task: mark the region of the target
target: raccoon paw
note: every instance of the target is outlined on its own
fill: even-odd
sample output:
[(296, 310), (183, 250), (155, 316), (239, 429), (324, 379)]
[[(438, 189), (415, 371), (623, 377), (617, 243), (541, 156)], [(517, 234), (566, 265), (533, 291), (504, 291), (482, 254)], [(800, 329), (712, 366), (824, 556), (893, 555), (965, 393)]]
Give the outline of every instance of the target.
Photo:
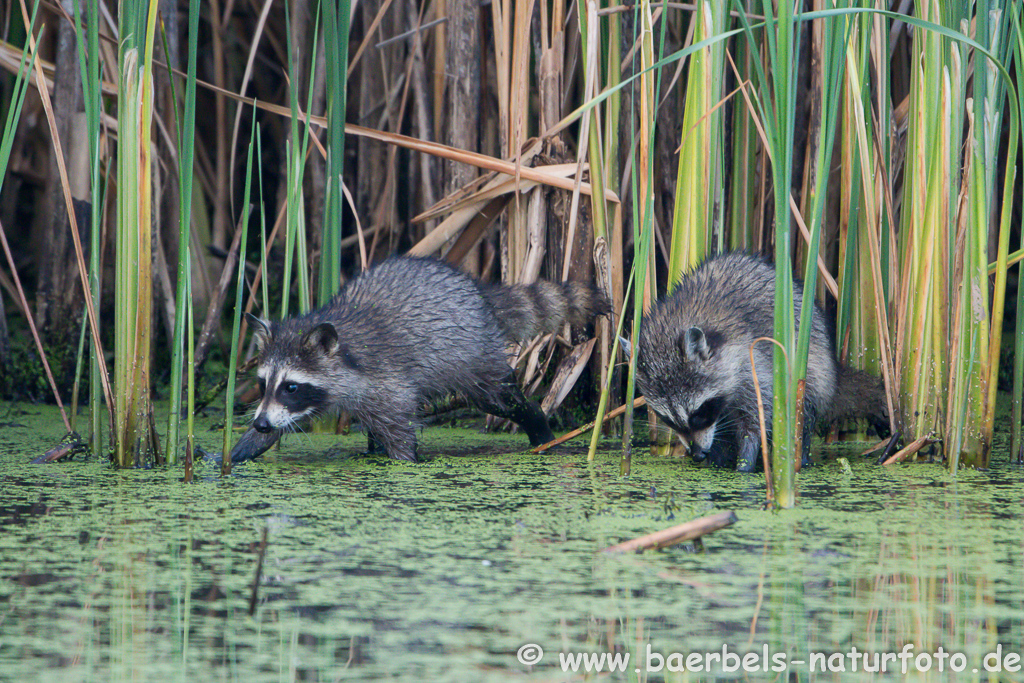
[(241, 438), (231, 451), (231, 459), (234, 464), (240, 463), (255, 459), (261, 455), (278, 441), (282, 433), (279, 429), (264, 433), (251, 428)]
[(736, 471), (745, 472), (755, 472), (758, 461), (758, 454), (757, 438), (750, 434), (746, 434), (742, 438), (739, 449), (736, 466)]

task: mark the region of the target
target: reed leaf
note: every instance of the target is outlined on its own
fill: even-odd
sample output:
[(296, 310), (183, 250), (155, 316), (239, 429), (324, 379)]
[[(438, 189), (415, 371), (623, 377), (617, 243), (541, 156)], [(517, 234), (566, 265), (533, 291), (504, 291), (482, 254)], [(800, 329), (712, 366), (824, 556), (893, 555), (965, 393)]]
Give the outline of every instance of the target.
[[(179, 125), (178, 169), (180, 194), (175, 318), (171, 352), (171, 370), (170, 409), (166, 447), (166, 455), (169, 465), (177, 462), (182, 399), (183, 367), (188, 369), (188, 389), (187, 412), (190, 417), (194, 411), (194, 365), (190, 361), (186, 367), (184, 350), (186, 324), (190, 330), (194, 323), (191, 317), (192, 297), (190, 239), (195, 133), (199, 0), (190, 0), (188, 30), (188, 60), (186, 84), (184, 95), (184, 114)], [(189, 419), (186, 437), (186, 454), (192, 454), (194, 440), (191, 418)]]
[[(1019, 463), (1024, 459), (1024, 443), (1022, 443), (1022, 405), (1024, 405), (1024, 288), (1020, 284), (1024, 279), (1024, 265), (1018, 265), (1018, 278), (1012, 383), (1012, 395), (1010, 415), (1011, 429), (1011, 453)], [(1014, 61), (1018, 74), (1024, 64), (1024, 30), (1021, 25), (1021, 19), (1018, 12), (1011, 12), (1013, 31), (1011, 40), (1013, 48)], [(1012, 112), (1018, 112), (1011, 120), (1018, 121), (1024, 118), (1024, 89), (1010, 90), (1009, 107)], [(1020, 248), (1024, 252), (1024, 231), (1021, 231)], [(1012, 189), (1013, 185), (1008, 172), (1007, 187)], [(1011, 145), (1016, 145), (1017, 140), (1011, 140)], [(1011, 164), (1010, 159), (1015, 157), (1008, 157), (1007, 165)]]
[[(722, 112), (716, 108), (722, 94), (722, 78), (725, 46), (720, 42), (716, 42), (689, 56), (687, 85), (682, 126), (667, 282), (670, 291), (683, 274), (705, 258), (710, 251), (715, 231), (721, 229), (717, 214), (723, 202), (722, 153)], [(697, 4), (695, 38), (698, 42), (723, 32), (728, 18), (727, 2), (711, 3), (707, 1)]]
[(319, 305), (325, 305), (340, 286), (340, 276), (343, 196), (341, 190), (343, 180), (344, 162), (347, 58), (351, 12), (350, 0), (323, 0), (324, 31), (326, 56), (326, 78), (328, 133), (326, 184), (327, 188), (324, 227), (321, 245), (318, 296)]
[(115, 281), (115, 424), (114, 462), (121, 467), (148, 465), (156, 455), (155, 436), (151, 430), (150, 382), (152, 301), (151, 247), (152, 241), (152, 183), (151, 179), (153, 86), (152, 55), (155, 40), (156, 0), (145, 2), (124, 2), (122, 6), (119, 61), (120, 87), (118, 102), (119, 136)]
[[(89, 149), (90, 187), (90, 210), (89, 294), (96, 317), (96, 325), (100, 322), (99, 315), (101, 304), (100, 240), (103, 202), (105, 194), (104, 186), (101, 182), (101, 147), (102, 80), (100, 68), (99, 43), (99, 31), (100, 17), (98, 0), (86, 0), (84, 33), (87, 40), (77, 40)], [(99, 453), (102, 436), (103, 395), (101, 373), (107, 370), (99, 365), (104, 361), (95, 352), (90, 354), (89, 370), (90, 412), (90, 427), (89, 444), (94, 453)], [(74, 4), (75, 22), (79, 37), (83, 34), (82, 0), (76, 0)]]
[(235, 385), (242, 314), (242, 305), (245, 282), (246, 247), (251, 207), (250, 202), (253, 173), (253, 153), (258, 144), (260, 133), (256, 123), (255, 110), (253, 110), (252, 127), (254, 137), (250, 141), (248, 150), (242, 208), (243, 213), (240, 223), (241, 237), (239, 241), (238, 268), (236, 282), (235, 301), (232, 314), (231, 350), (229, 356), (229, 364), (227, 378), (225, 416), (222, 456), (222, 474), (230, 474), (231, 466), (232, 430), (234, 418)]

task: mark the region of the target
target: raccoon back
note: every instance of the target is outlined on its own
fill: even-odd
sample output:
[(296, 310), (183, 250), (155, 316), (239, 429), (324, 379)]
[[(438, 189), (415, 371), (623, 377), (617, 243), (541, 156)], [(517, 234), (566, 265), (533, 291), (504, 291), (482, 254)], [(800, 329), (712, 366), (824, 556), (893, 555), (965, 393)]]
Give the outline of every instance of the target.
[(538, 334), (554, 332), (567, 321), (571, 326), (583, 328), (597, 316), (609, 313), (611, 308), (605, 295), (595, 286), (577, 282), (558, 283), (542, 280), (529, 284), (504, 285), (480, 283), (480, 292), (492, 310), (506, 338), (511, 341), (522, 341)]
[[(764, 260), (741, 251), (712, 256), (680, 279), (674, 291), (659, 301), (651, 313), (644, 316), (640, 337), (640, 370), (648, 377), (647, 386), (655, 391), (700, 392), (709, 384), (731, 389), (733, 403), (742, 411), (756, 414), (756, 401), (750, 364), (750, 345), (756, 338), (774, 336), (774, 305), (775, 267)], [(820, 413), (830, 411), (836, 382), (836, 364), (832, 351), (831, 336), (821, 311), (815, 306), (812, 316), (812, 327), (807, 374), (807, 398)], [(719, 349), (721, 361), (708, 368), (714, 375), (687, 372), (679, 351), (679, 341), (689, 328), (698, 328), (707, 336), (708, 342)], [(754, 355), (764, 406), (771, 416), (773, 346), (763, 341), (754, 347)], [(802, 285), (794, 280), (794, 310), (796, 320), (800, 320)]]
[(350, 353), (355, 367), (380, 391), (393, 392), (398, 384), (410, 387), (423, 397), (454, 391), (474, 397), (509, 374), (502, 329), (480, 294), (475, 280), (442, 261), (426, 258), (392, 257), (357, 276), (325, 307), (294, 323), (288, 322), (300, 334), (317, 322), (330, 322), (337, 330), (341, 341)]

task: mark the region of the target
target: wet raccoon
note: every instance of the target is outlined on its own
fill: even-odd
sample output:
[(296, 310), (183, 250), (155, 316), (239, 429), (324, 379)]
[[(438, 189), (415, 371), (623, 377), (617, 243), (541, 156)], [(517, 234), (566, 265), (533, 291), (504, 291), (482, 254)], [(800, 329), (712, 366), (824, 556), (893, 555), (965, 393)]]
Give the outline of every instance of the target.
[[(636, 381), (649, 406), (669, 426), (689, 441), (691, 454), (697, 460), (709, 459), (715, 465), (751, 472), (756, 467), (759, 449), (759, 422), (749, 349), (755, 338), (774, 336), (774, 266), (756, 257), (740, 253), (728, 253), (712, 257), (682, 278), (673, 292), (644, 317), (639, 337)], [(887, 431), (883, 387), (878, 377), (840, 365), (832, 354), (833, 342), (822, 311), (814, 306), (804, 399), (804, 463), (808, 461), (811, 426), (851, 417), (866, 417), (880, 430)], [(764, 341), (753, 348), (767, 426), (771, 429), (773, 390), (773, 345)], [(795, 319), (800, 320), (802, 285), (794, 283)]]
[(323, 309), (274, 323), (251, 317), (259, 349), (257, 374), (263, 395), (250, 429), (231, 452), (235, 462), (258, 457), (301, 419), (345, 409), (358, 418), (367, 430), (371, 452), (384, 452), (395, 459), (416, 461), (417, 410), (423, 401), (452, 393), (461, 394), (487, 412), (513, 420), (523, 428), (534, 446), (553, 439), (545, 414), (522, 395), (507, 361), (506, 342), (525, 340), (541, 332), (554, 331), (565, 322), (581, 327), (609, 309), (606, 298), (596, 288), (575, 283), (558, 284), (542, 281), (526, 286), (506, 286), (481, 283), (443, 262), (425, 258), (393, 257), (353, 278)]

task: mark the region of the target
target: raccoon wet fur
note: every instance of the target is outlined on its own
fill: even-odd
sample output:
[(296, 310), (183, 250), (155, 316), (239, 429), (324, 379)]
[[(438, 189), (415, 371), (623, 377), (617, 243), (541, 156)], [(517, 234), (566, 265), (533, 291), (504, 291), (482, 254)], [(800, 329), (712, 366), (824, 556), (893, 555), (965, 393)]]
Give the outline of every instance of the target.
[[(760, 425), (750, 358), (750, 344), (757, 338), (774, 336), (775, 267), (766, 261), (745, 253), (726, 253), (712, 257), (681, 278), (675, 289), (643, 317), (638, 343), (636, 381), (650, 408), (670, 427), (688, 440), (693, 458), (710, 460), (714, 465), (752, 472), (758, 461)], [(839, 364), (833, 354), (833, 338), (821, 309), (815, 306), (812, 316), (804, 401), (804, 463), (808, 461), (811, 426), (851, 417), (868, 417), (880, 431), (886, 428), (884, 394), (880, 378)], [(754, 346), (753, 354), (762, 396), (766, 426), (771, 429), (773, 392), (773, 344), (763, 341)], [(800, 321), (802, 284), (794, 282), (795, 320)]]
[(354, 278), (324, 308), (274, 323), (251, 317), (259, 352), (257, 375), (263, 396), (254, 414), (253, 425), (232, 451), (233, 462), (256, 458), (302, 419), (342, 410), (350, 411), (366, 427), (371, 452), (384, 452), (394, 459), (415, 461), (419, 406), (424, 402), (451, 393), (459, 393), (489, 413), (511, 419), (522, 427), (534, 446), (553, 439), (545, 414), (522, 395), (507, 361), (506, 343), (553, 331), (566, 322), (581, 328), (610, 308), (605, 296), (590, 285), (540, 281), (530, 285), (503, 286), (481, 283), (442, 261), (427, 258), (391, 257)]

